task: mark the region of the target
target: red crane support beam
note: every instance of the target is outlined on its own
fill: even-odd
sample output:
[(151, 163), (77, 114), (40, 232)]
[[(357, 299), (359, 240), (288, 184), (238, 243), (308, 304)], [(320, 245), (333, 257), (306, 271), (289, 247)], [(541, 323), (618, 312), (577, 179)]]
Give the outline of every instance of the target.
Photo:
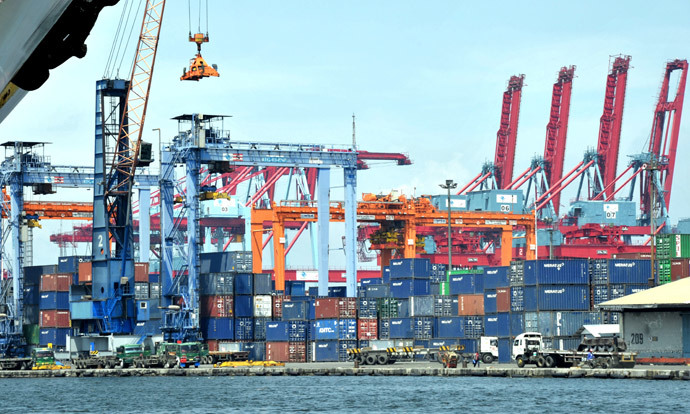
[(491, 172), (488, 172), (477, 180), (467, 191), (468, 192), (472, 191), (473, 190), (484, 181), (491, 175)]
[[(615, 185), (625, 174), (633, 168), (633, 165), (631, 164), (618, 176), (612, 181), (602, 190), (591, 199), (595, 201), (602, 198), (603, 198), (604, 194), (608, 192), (612, 194), (613, 194), (617, 192), (615, 189)], [(610, 192), (613, 191), (613, 193)]]
[(595, 194), (605, 191), (606, 195), (615, 190), (615, 181), (618, 158), (624, 103), (627, 84), (627, 73), (630, 63), (631, 56), (617, 56), (614, 61), (607, 77), (603, 114), (600, 119), (600, 126), (597, 151), (598, 155), (598, 164), (603, 182), (604, 190), (594, 187)]
[(521, 180), (524, 176), (530, 172), (531, 172), (531, 167), (529, 167), (524, 171), (517, 177), (511, 182), (507, 185), (505, 189), (511, 189), (514, 184), (515, 186), (515, 183)]
[[(594, 163), (594, 160), (591, 160), (580, 170), (561, 186), (550, 196), (540, 204), (538, 205), (536, 209), (539, 210), (545, 206), (550, 200), (556, 200), (560, 199), (560, 194), (564, 188), (565, 188), (574, 180), (584, 172), (588, 168)], [(555, 207), (555, 201), (554, 202), (554, 209)]]
[(522, 89), (525, 75), (521, 74), (510, 78), (507, 89), (503, 95), (503, 100), (500, 125), (499, 129), (497, 133), (494, 165), (495, 171), (494, 175), (496, 182), (497, 188), (502, 189), (512, 180), (514, 165), (518, 123)]
[[(574, 77), (574, 72), (576, 67), (573, 65), (569, 67), (562, 67), (559, 73), (557, 82), (553, 86), (550, 120), (547, 126), (547, 130), (544, 154), (545, 170), (547, 181), (550, 187), (553, 187), (553, 183), (560, 180), (562, 176), (565, 152), (572, 85), (572, 81)], [(558, 215), (560, 203), (560, 196), (558, 193), (554, 198), (554, 206), (555, 214)]]
[(515, 185), (513, 189), (518, 189), (534, 175), (538, 172), (541, 171), (541, 167), (538, 167), (533, 170), (527, 175), (517, 184)]
[[(563, 189), (560, 186), (563, 181), (564, 181), (579, 168), (585, 163), (582, 161), (579, 163), (565, 175), (558, 180), (557, 182), (552, 184), (551, 187), (542, 194), (541, 194), (537, 200), (535, 200), (535, 204), (539, 203), (546, 197), (551, 194), (555, 191), (559, 191)], [(590, 166), (594, 163), (591, 161), (586, 166)]]
[(644, 169), (640, 168), (635, 172), (617, 189), (608, 196), (605, 201), (609, 201), (613, 200), (614, 196), (623, 188), (634, 178), (638, 175), (644, 171)]
[(473, 184), (474, 184), (477, 179), (482, 176), (482, 174), (481, 172), (476, 176), (467, 184), (459, 190), (456, 194), (456, 195), (460, 195), (461, 194), (468, 188)]

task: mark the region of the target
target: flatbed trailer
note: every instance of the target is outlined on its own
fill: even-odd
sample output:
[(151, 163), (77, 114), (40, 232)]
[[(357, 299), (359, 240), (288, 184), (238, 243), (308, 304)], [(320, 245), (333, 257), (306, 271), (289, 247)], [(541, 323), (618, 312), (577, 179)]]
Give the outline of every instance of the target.
[(0, 370), (27, 370), (32, 369), (33, 365), (33, 359), (29, 357), (23, 358), (0, 358)]
[(214, 365), (220, 363), (226, 362), (241, 361), (249, 361), (249, 351), (211, 351), (206, 355), (201, 356), (201, 364), (210, 364)]
[(441, 354), (446, 353), (455, 353), (457, 359), (462, 358), (466, 359), (471, 357), (472, 354), (463, 354), (464, 346), (444, 346), (437, 348), (409, 347), (393, 347), (376, 350), (368, 347), (362, 348), (352, 348), (347, 350), (348, 360), (352, 361), (360, 365), (383, 365), (392, 364), (396, 362), (409, 362), (421, 359), (442, 362)]
[(589, 353), (584, 351), (575, 351), (544, 349), (515, 357), (518, 367), (523, 367), (528, 364), (533, 364), (540, 368), (565, 367), (571, 367), (578, 366), (586, 368), (632, 368), (635, 364), (635, 353), (629, 352), (592, 352), (592, 358), (588, 359)]
[(121, 362), (120, 358), (115, 355), (101, 356), (103, 355), (91, 355), (83, 357), (78, 357), (71, 360), (71, 366), (77, 369), (111, 369), (119, 366)]

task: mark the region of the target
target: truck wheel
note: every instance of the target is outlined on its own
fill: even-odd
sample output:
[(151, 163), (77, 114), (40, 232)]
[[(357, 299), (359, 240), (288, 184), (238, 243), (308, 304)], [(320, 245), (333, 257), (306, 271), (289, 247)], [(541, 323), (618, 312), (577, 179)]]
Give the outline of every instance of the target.
[(365, 364), (365, 360), (363, 356), (360, 354), (354, 357), (354, 362), (358, 364), (363, 365)]
[(525, 362), (522, 356), (517, 356), (516, 359), (517, 366), (520, 368), (523, 368), (525, 366)]
[(377, 358), (372, 354), (368, 354), (365, 358), (365, 364), (368, 365), (375, 365), (377, 360)]
[(487, 364), (492, 363), (494, 359), (493, 355), (491, 354), (484, 354), (482, 357), (482, 361)]
[(546, 364), (546, 361), (544, 357), (545, 356), (539, 355), (536, 360), (536, 364), (538, 368), (544, 368)]
[(556, 362), (553, 356), (549, 355), (545, 357), (545, 366), (548, 368), (553, 368), (556, 364)]
[(172, 367), (171, 366), (170, 362), (166, 361), (164, 364), (164, 368), (168, 369)]
[(22, 362), (20, 366), (20, 370), (27, 370), (27, 366), (26, 362)]
[(389, 360), (389, 356), (386, 354), (378, 354), (376, 362), (380, 365), (384, 365), (388, 364)]

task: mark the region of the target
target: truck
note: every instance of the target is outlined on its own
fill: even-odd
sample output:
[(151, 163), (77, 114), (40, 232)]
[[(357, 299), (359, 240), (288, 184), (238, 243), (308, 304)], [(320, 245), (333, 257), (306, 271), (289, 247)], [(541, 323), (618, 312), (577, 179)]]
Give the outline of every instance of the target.
[(13, 370), (46, 369), (64, 369), (70, 367), (64, 365), (57, 361), (56, 361), (53, 349), (48, 347), (42, 348), (34, 348), (31, 353), (31, 357), (22, 357), (0, 358), (0, 370)]
[(201, 363), (214, 365), (219, 363), (237, 361), (249, 361), (249, 351), (209, 351), (207, 344), (202, 344), (201, 349)]
[(427, 348), (414, 346), (395, 347), (391, 347), (383, 349), (372, 349), (371, 347), (359, 348), (351, 348), (347, 350), (348, 359), (358, 365), (386, 365), (401, 361), (412, 361), (420, 359), (433, 360), (440, 362), (446, 366), (446, 362), (452, 359), (449, 354), (444, 356), (443, 353), (455, 353), (454, 358), (456, 361), (460, 358), (470, 358), (472, 354), (463, 354), (464, 348), (463, 344), (456, 346), (442, 346), (438, 348)]
[(116, 355), (119, 360), (118, 366), (121, 368), (126, 368), (130, 367), (135, 366), (135, 362), (138, 358), (143, 357), (144, 353), (144, 349), (143, 345), (139, 344), (126, 344), (116, 348)]
[(72, 366), (76, 369), (111, 369), (120, 366), (120, 360), (116, 354), (107, 355), (103, 354), (98, 351), (86, 351), (79, 353), (77, 357), (72, 359), (71, 362)]
[(189, 342), (183, 343), (164, 342), (156, 344), (155, 352), (145, 351), (142, 356), (134, 360), (135, 366), (142, 368), (171, 368), (178, 367), (182, 368), (191, 367), (197, 367), (201, 364), (202, 346), (201, 342)]
[(623, 340), (616, 337), (612, 338), (603, 338), (583, 339), (576, 350), (561, 350), (549, 349), (544, 346), (541, 333), (537, 332), (525, 332), (515, 337), (512, 346), (512, 357), (520, 368), (532, 364), (539, 368), (548, 368), (559, 367), (564, 368), (576, 366), (587, 368), (632, 368), (635, 364), (636, 353), (626, 352), (627, 346)]
[(480, 347), (479, 352), (481, 361), (488, 364), (498, 359), (498, 337), (494, 337), (482, 336), (480, 339)]

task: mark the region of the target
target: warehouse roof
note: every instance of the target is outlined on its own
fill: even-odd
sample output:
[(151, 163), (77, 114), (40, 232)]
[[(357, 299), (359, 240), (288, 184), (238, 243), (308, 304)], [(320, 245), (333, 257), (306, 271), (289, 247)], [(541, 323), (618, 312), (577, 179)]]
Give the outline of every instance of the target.
[(598, 304), (600, 308), (607, 310), (632, 309), (676, 308), (683, 307), (690, 307), (690, 278), (685, 278), (680, 280), (626, 296)]

